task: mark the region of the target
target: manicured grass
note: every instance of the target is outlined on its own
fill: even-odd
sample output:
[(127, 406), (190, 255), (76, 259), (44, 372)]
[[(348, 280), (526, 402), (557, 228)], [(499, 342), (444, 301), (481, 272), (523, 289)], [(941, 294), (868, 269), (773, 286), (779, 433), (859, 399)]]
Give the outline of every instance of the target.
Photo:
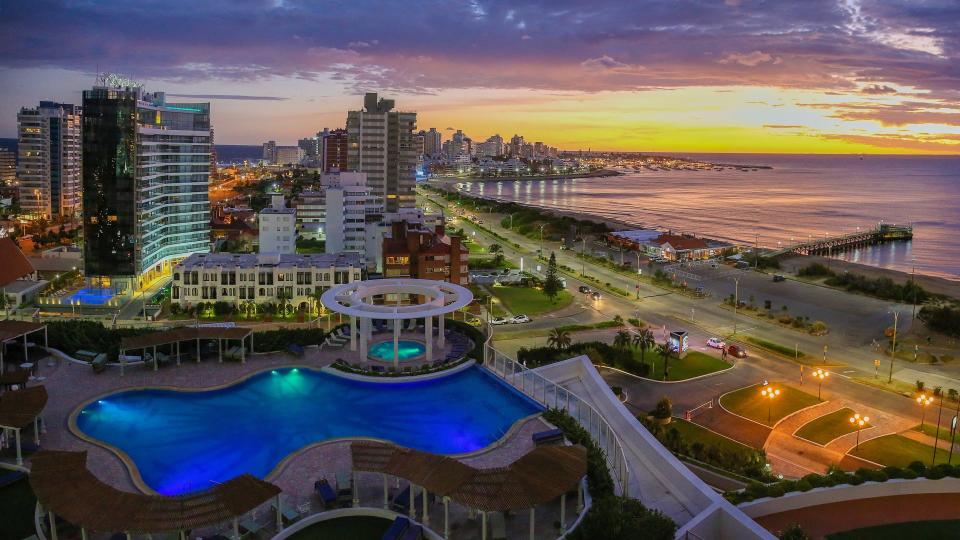
[[(941, 425), (939, 431), (939, 439), (942, 441), (951, 441), (951, 436), (949, 424), (949, 419), (941, 421)], [(927, 422), (924, 422), (922, 432), (932, 437), (937, 437), (937, 428), (936, 424), (931, 424)], [(960, 433), (956, 433), (954, 443), (960, 442)], [(920, 427), (918, 424), (911, 429), (915, 431), (920, 431)], [(948, 418), (952, 418), (952, 414), (951, 416)]]
[(955, 538), (960, 527), (960, 520), (938, 520), (934, 521), (918, 521), (883, 525), (858, 529), (827, 535), (827, 540), (901, 540), (905, 538), (931, 538)]
[(762, 348), (764, 348), (790, 358), (802, 358), (807, 355), (802, 351), (799, 351), (793, 347), (787, 346), (760, 338), (752, 336), (745, 336), (747, 341)]
[(290, 536), (290, 540), (379, 540), (390, 526), (393, 521), (389, 519), (369, 516), (346, 516), (320, 522), (312, 525)]
[(572, 302), (573, 297), (568, 291), (561, 291), (553, 302), (540, 290), (534, 288), (518, 287), (489, 287), (490, 291), (502, 302), (506, 308), (514, 314), (525, 314), (531, 317), (564, 308)]
[(695, 442), (700, 442), (706, 447), (715, 446), (725, 451), (732, 452), (739, 452), (752, 449), (750, 447), (716, 433), (696, 424), (683, 419), (674, 417), (669, 425), (665, 426), (668, 431), (672, 428), (676, 428), (685, 441), (691, 444)]
[(816, 404), (820, 402), (816, 397), (786, 385), (774, 383), (770, 386), (781, 390), (780, 395), (774, 399), (770, 400), (761, 396), (762, 385), (759, 384), (744, 388), (725, 395), (721, 398), (720, 402), (725, 408), (734, 413), (766, 425), (772, 425), (781, 419), (799, 410)]
[[(836, 438), (856, 430), (856, 428), (849, 420), (854, 414), (854, 410), (847, 408), (843, 408), (832, 413), (822, 416), (811, 421), (803, 426), (797, 431), (796, 435), (819, 444), (824, 445)], [(870, 427), (868, 423), (864, 428)]]
[[(731, 366), (719, 358), (699, 351), (689, 351), (682, 360), (672, 356), (669, 362), (669, 381), (678, 381), (723, 370)], [(647, 350), (645, 357), (647, 363), (654, 362), (654, 370), (648, 377), (658, 380), (663, 380), (664, 364), (663, 358), (653, 351)], [(639, 362), (640, 354), (638, 350), (634, 355)]]
[[(933, 447), (896, 434), (879, 437), (862, 443), (857, 448), (849, 454), (886, 466), (907, 467), (912, 461), (920, 461), (929, 467), (933, 454)], [(948, 450), (937, 451), (937, 464), (947, 462)]]
[(466, 245), (470, 254), (482, 254), (488, 252), (486, 248), (478, 243), (474, 241), (466, 241)]
[[(0, 538), (20, 539), (28, 537), (36, 533), (33, 519), (36, 500), (27, 478), (24, 478), (14, 483), (0, 489)], [(0, 473), (5, 473), (10, 470), (0, 468)]]

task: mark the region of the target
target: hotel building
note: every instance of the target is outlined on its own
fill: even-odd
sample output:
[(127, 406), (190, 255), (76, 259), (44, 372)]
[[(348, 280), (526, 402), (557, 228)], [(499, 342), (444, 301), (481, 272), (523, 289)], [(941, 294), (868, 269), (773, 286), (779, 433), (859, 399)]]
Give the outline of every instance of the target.
[(81, 201), (81, 108), (75, 105), (41, 101), (38, 107), (21, 109), (18, 115), (18, 165), (19, 193), (20, 205), (25, 211), (38, 217), (49, 219), (55, 216), (72, 217), (79, 213)]
[(272, 194), (272, 205), (261, 210), (258, 217), (259, 223), (259, 253), (264, 254), (270, 253), (293, 254), (296, 250), (296, 209), (285, 207), (284, 194)]
[(393, 212), (402, 207), (411, 207), (415, 205), (414, 187), (415, 183), (415, 171), (418, 159), (415, 148), (414, 131), (416, 124), (416, 113), (392, 111), (395, 105), (394, 100), (378, 98), (377, 93), (367, 93), (364, 98), (364, 106), (362, 110), (348, 112), (347, 120), (348, 154), (347, 170), (366, 173), (368, 186), (372, 195), (382, 200), (386, 211)]
[(147, 93), (136, 83), (110, 75), (101, 78), (101, 85), (83, 92), (83, 216), (85, 273), (89, 279), (103, 286), (111, 285), (118, 294), (144, 285), (169, 273), (174, 263), (192, 254), (210, 251), (209, 175), (210, 171), (210, 108), (208, 103), (167, 103), (163, 92)]

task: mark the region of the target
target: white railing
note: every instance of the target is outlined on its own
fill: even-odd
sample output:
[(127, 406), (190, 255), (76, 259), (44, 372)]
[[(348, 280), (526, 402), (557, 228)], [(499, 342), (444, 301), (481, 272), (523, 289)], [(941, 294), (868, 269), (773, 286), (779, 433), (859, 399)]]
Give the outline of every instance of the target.
[(485, 365), (487, 369), (511, 386), (546, 407), (565, 411), (585, 429), (598, 447), (604, 452), (610, 472), (622, 495), (628, 496), (629, 471), (621, 443), (613, 429), (596, 409), (574, 393), (531, 370), (490, 346), (488, 342), (485, 346)]

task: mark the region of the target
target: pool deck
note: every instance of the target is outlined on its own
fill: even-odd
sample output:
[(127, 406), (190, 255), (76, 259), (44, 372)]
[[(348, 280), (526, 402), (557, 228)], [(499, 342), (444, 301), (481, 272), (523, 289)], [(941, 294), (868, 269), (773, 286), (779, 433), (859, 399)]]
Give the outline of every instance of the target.
[[(308, 348), (301, 359), (282, 353), (255, 354), (245, 363), (208, 361), (166, 366), (155, 372), (150, 368), (140, 365), (128, 366), (121, 378), (119, 368), (111, 367), (101, 374), (94, 374), (90, 366), (53, 358), (41, 362), (38, 375), (46, 379), (29, 384), (45, 384), (50, 397), (43, 414), (47, 430), (41, 437), (41, 448), (88, 452), (88, 467), (103, 481), (119, 489), (134, 492), (139, 491), (125, 464), (113, 451), (82, 439), (69, 430), (70, 415), (81, 405), (99, 396), (120, 390), (164, 386), (184, 388), (202, 388), (228, 385), (263, 370), (288, 366), (325, 367), (348, 351)], [(285, 503), (304, 512), (313, 513), (321, 510), (313, 493), (313, 481), (325, 477), (333, 484), (337, 472), (351, 471), (349, 441), (336, 440), (309, 447), (289, 457), (268, 479), (282, 488)], [(494, 467), (507, 465), (532, 449), (531, 435), (550, 426), (537, 416), (519, 421), (504, 438), (488, 448), (459, 458), (473, 466)], [(371, 473), (358, 473), (358, 487), (362, 506), (383, 507), (382, 476)], [(452, 502), (449, 510), (456, 538), (479, 538), (480, 519), (468, 515), (468, 510)], [(552, 524), (559, 518), (559, 500), (537, 511), (538, 538), (553, 538), (557, 534)], [(528, 532), (527, 511), (506, 517), (508, 531), (525, 536)], [(443, 505), (439, 500), (430, 505), (431, 525), (442, 534)], [(390, 497), (406, 487), (405, 480), (390, 479)], [(568, 497), (567, 520), (571, 524), (575, 518), (575, 497)], [(253, 513), (264, 522), (273, 514), (264, 506)], [(263, 437), (270, 437), (269, 428), (264, 428)], [(28, 432), (24, 439), (33, 438)], [(416, 505), (420, 513), (419, 497)]]

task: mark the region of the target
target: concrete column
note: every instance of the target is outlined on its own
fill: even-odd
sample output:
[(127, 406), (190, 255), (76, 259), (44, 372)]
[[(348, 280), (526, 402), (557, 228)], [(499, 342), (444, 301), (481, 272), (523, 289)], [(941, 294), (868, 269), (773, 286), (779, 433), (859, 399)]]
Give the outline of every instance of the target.
[(283, 524), (281, 506), (281, 496), (279, 493), (276, 498), (276, 524), (278, 532), (283, 531)]
[(566, 530), (565, 519), (566, 494), (566, 493), (561, 494), (560, 509), (560, 533), (564, 534)]
[(181, 354), (180, 347), (180, 341), (176, 342), (176, 360), (177, 366), (181, 366), (181, 361), (180, 352)]
[(415, 513), (416, 515), (415, 506), (416, 500), (415, 491), (416, 485), (410, 482), (409, 489), (410, 491), (408, 501), (409, 502), (408, 509), (408, 517), (411, 519), (415, 519)]
[(356, 471), (352, 471), (352, 485), (353, 497), (352, 501), (353, 507), (359, 507), (359, 496), (357, 478)]
[(28, 340), (28, 335), (26, 334), (25, 333), (23, 337), (24, 341), (24, 362), (27, 363), (29, 362), (28, 347), (27, 348)]
[(439, 320), (439, 339), (438, 343), (441, 348), (445, 347), (444, 321), (445, 317), (442, 314), (438, 316)]
[(481, 510), (481, 540), (486, 540), (487, 536), (487, 512)]
[(531, 507), (529, 515), (529, 540), (535, 540), (535, 507)]
[(389, 508), (388, 482), (386, 474), (382, 474), (383, 478), (383, 508), (388, 511)]
[(444, 538), (448, 540), (450, 535), (449, 526), (449, 497), (443, 496), (444, 514)]
[(197, 353), (196, 358), (196, 362), (199, 363), (200, 361), (201, 353), (200, 340), (201, 339), (197, 338), (196, 343), (196, 351)]
[(39, 420), (38, 422), (39, 417), (34, 417), (33, 421), (34, 435), (34, 441), (36, 445), (39, 445)]
[(371, 319), (365, 318), (360, 319), (360, 349), (358, 354), (358, 358), (361, 362), (365, 360), (368, 349), (368, 330), (371, 325)]
[(579, 514), (583, 511), (584, 507), (583, 488), (583, 481), (578, 483), (577, 490), (577, 513)]
[(422, 509), (423, 517), (422, 522), (424, 526), (429, 526), (429, 518), (428, 497), (428, 493), (425, 487), (422, 491), (422, 501), (423, 511)]
[(23, 464), (21, 444), (21, 428), (15, 428), (14, 431), (15, 435), (16, 455), (17, 465), (21, 465)]
[(124, 376), (124, 370), (126, 361), (125, 358), (125, 350), (121, 349), (120, 351), (120, 355), (118, 359), (121, 367), (121, 377)]
[(158, 366), (157, 349), (155, 344), (152, 349), (153, 355), (154, 367), (154, 371), (158, 371)]
[(223, 342), (222, 338), (217, 340), (218, 346), (218, 362), (221, 363), (223, 362)]
[(54, 513), (51, 509), (48, 513), (50, 529), (50, 536), (51, 540), (57, 540), (58, 536), (56, 524), (56, 518)]
[(426, 354), (426, 358), (427, 362), (433, 362), (433, 341), (432, 336), (433, 316), (425, 316), (425, 334)]
[(239, 527), (239, 521), (238, 517), (234, 517), (233, 522), (233, 535), (235, 540), (240, 540)]
[(85, 528), (81, 528), (81, 540), (87, 540), (87, 533)]
[(357, 351), (357, 342), (356, 335), (358, 330), (357, 327), (357, 320), (356, 316), (350, 316), (350, 351)]
[(396, 319), (393, 320), (394, 325), (393, 330), (393, 342), (394, 366), (395, 370), (399, 370), (399, 334), (400, 336), (399, 326)]
[(245, 346), (244, 341), (245, 340), (241, 339), (241, 363), (245, 365)]

